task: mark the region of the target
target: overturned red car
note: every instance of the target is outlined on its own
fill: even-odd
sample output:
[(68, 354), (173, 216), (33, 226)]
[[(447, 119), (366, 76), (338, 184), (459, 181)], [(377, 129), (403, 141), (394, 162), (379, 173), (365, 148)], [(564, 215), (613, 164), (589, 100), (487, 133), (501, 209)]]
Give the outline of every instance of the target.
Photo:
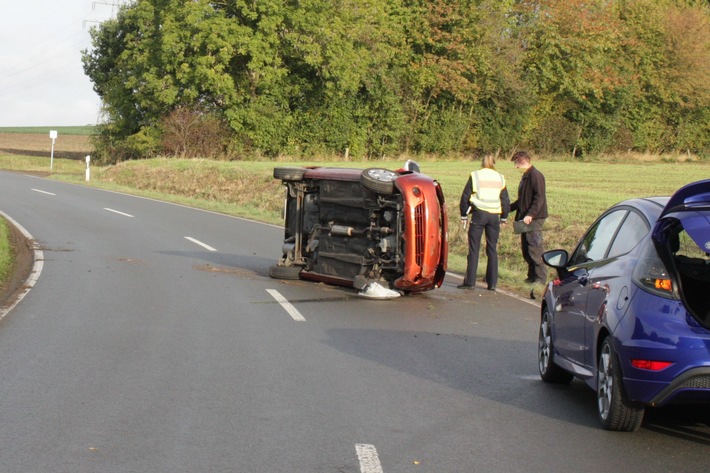
[(395, 171), (379, 168), (360, 169), (319, 167), (276, 167), (272, 175), (286, 186), (285, 233), (281, 259), (269, 269), (271, 277), (282, 279), (306, 279), (353, 287), (359, 290), (361, 295), (373, 297), (386, 297), (435, 289), (441, 286), (447, 267), (447, 215), (443, 191), (437, 181), (421, 173), (416, 163), (408, 161), (403, 168)]

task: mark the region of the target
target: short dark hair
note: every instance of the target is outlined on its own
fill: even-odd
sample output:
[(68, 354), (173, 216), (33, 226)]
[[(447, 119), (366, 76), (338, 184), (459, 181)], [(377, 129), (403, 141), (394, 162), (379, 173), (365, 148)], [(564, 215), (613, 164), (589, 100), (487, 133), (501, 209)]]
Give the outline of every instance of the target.
[(529, 162), (531, 161), (529, 154), (525, 151), (518, 151), (512, 155), (511, 161), (516, 162), (520, 161), (521, 160), (525, 160)]

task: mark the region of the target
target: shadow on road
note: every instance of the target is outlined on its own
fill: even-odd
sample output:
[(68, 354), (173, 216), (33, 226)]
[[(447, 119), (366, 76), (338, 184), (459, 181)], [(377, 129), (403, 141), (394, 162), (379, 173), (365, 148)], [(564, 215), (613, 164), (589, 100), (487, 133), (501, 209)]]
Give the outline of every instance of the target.
[[(401, 372), (456, 389), (477, 397), (481, 397), (538, 415), (594, 429), (601, 429), (595, 410), (596, 395), (584, 382), (575, 379), (570, 385), (553, 385), (542, 382), (536, 375), (537, 369), (535, 364), (537, 345), (533, 343), (460, 335), (361, 329), (340, 329), (329, 329), (326, 344), (342, 352), (378, 363)], [(694, 405), (675, 405), (657, 409), (649, 408), (642, 429), (673, 436), (679, 439), (710, 445), (710, 407)]]

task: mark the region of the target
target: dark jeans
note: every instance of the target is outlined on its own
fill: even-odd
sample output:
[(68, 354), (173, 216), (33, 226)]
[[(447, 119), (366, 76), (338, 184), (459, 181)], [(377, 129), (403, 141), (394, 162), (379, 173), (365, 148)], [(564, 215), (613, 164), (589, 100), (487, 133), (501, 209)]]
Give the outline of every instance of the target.
[(542, 228), (546, 219), (535, 219), (532, 224), (538, 229), (533, 231), (521, 234), (521, 244), (523, 257), (528, 265), (527, 278), (530, 281), (540, 281), (545, 282), (547, 279), (547, 270), (542, 259), (542, 255), (544, 252), (544, 244)]
[(485, 279), (489, 288), (496, 287), (498, 276), (498, 263), (497, 246), (500, 229), (500, 215), (481, 211), (473, 211), (471, 219), (471, 223), (468, 232), (468, 247), (467, 268), (464, 280), (464, 284), (474, 286), (476, 285), (476, 276), (480, 251), (481, 240), (485, 231), (486, 245), (487, 266)]

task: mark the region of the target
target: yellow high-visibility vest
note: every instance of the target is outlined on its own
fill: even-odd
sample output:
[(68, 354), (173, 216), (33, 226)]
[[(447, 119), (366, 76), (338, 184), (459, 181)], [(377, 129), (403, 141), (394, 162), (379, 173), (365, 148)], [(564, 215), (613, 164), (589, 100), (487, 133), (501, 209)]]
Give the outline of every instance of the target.
[(500, 194), (505, 187), (505, 180), (503, 175), (492, 169), (486, 168), (471, 172), (472, 186), (472, 194), (470, 198), (470, 203), (478, 209), (489, 213), (498, 214), (502, 213)]

